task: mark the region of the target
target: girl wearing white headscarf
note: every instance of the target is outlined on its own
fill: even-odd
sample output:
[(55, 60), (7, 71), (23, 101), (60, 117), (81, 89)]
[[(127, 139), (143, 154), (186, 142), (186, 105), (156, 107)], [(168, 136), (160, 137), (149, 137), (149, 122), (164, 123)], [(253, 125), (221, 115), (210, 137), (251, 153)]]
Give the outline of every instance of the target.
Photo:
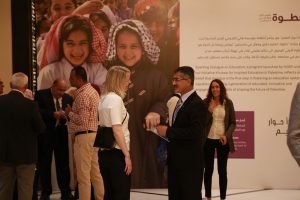
[(125, 105), (131, 117), (129, 124), (129, 129), (131, 134), (130, 145), (130, 152), (132, 160), (133, 169), (131, 179), (131, 184), (132, 188), (157, 188), (165, 186), (163, 177), (164, 167), (159, 165), (156, 155), (156, 150), (160, 140), (158, 136), (149, 132), (150, 127), (157, 125), (162, 122), (165, 122), (167, 110), (166, 105), (167, 100), (170, 96), (168, 81), (161, 71), (155, 67), (159, 59), (160, 51), (148, 30), (143, 23), (137, 20), (125, 20), (111, 27), (110, 32), (107, 55), (109, 62), (113, 65), (121, 65), (127, 67), (131, 72), (131, 84), (124, 100)]

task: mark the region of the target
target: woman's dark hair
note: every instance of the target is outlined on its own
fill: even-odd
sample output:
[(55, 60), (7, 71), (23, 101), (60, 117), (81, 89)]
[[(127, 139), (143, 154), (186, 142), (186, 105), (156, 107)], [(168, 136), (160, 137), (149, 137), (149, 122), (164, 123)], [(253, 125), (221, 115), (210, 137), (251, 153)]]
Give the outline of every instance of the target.
[(83, 31), (87, 36), (89, 47), (89, 55), (91, 55), (93, 50), (92, 47), (93, 36), (91, 26), (89, 20), (83, 17), (79, 16), (71, 16), (67, 18), (66, 18), (61, 27), (61, 32), (59, 40), (59, 56), (60, 60), (64, 55), (63, 48), (63, 43), (69, 36), (72, 32), (79, 31)]
[(223, 104), (225, 99), (228, 99), (227, 93), (224, 83), (219, 79), (215, 79), (213, 80), (212, 80), (209, 86), (208, 92), (207, 95), (207, 99), (211, 99), (213, 98), (212, 89), (212, 83), (215, 82), (219, 85), (220, 89), (220, 100), (219, 98), (220, 104)]

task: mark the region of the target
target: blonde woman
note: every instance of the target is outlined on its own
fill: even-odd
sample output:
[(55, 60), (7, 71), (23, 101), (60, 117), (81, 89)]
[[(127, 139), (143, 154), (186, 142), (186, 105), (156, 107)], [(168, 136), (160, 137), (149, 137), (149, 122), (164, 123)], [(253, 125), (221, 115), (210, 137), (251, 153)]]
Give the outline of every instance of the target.
[(100, 149), (99, 154), (100, 170), (103, 178), (105, 191), (104, 200), (130, 200), (130, 175), (132, 170), (132, 166), (129, 149), (130, 135), (128, 128), (128, 124), (129, 116), (123, 102), (127, 90), (130, 83), (130, 72), (127, 68), (119, 66), (114, 66), (109, 69), (107, 74), (105, 83), (98, 108), (99, 114), (99, 125), (107, 127), (112, 127), (116, 143), (113, 149)]

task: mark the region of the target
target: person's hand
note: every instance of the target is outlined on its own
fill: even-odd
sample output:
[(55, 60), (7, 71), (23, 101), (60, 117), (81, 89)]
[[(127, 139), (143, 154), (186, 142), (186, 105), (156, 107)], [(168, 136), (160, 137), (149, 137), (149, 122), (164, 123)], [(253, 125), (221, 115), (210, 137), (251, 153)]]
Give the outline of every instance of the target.
[(24, 93), (24, 96), (29, 99), (32, 100), (34, 100), (34, 97), (32, 91), (30, 89), (26, 89)]
[(132, 171), (132, 165), (130, 155), (126, 156), (125, 157), (125, 167), (124, 172), (125, 170), (126, 175), (130, 175)]
[(211, 113), (212, 113), (214, 109), (217, 105), (217, 101), (213, 99), (211, 99), (209, 103), (208, 111)]
[(65, 117), (65, 113), (61, 110), (62, 111), (57, 111), (53, 113), (54, 118), (56, 119), (60, 119)]
[(72, 110), (72, 108), (68, 103), (67, 106), (66, 105), (64, 112), (65, 110), (65, 116), (67, 117)]
[(155, 126), (154, 127), (160, 124), (160, 115), (157, 113), (153, 112), (150, 112), (146, 115), (145, 119), (146, 125), (145, 123), (146, 127), (145, 128), (150, 131), (151, 130), (151, 126)]
[(165, 137), (166, 135), (167, 126), (163, 125), (159, 125), (155, 127), (157, 130), (158, 135), (161, 135), (159, 136)]
[(102, 0), (89, 0), (87, 1), (86, 1), (81, 5), (74, 10), (73, 13), (73, 14), (77, 14), (82, 15), (88, 14), (96, 12), (99, 12), (101, 8), (102, 10), (103, 4)]
[(227, 139), (226, 135), (224, 135), (220, 137), (220, 141), (222, 145), (226, 145), (227, 143)]

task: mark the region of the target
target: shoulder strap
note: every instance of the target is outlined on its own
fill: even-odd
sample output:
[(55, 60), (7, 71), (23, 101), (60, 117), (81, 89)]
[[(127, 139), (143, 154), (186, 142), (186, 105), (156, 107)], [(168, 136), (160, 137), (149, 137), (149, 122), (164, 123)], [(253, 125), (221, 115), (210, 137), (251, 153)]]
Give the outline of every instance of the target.
[[(122, 122), (122, 124), (123, 124), (127, 116), (127, 111), (126, 109), (126, 114)], [(99, 113), (97, 111), (98, 115), (98, 123), (99, 121)]]
[(123, 124), (127, 116), (127, 110), (126, 113), (125, 117), (122, 122), (122, 124)]

